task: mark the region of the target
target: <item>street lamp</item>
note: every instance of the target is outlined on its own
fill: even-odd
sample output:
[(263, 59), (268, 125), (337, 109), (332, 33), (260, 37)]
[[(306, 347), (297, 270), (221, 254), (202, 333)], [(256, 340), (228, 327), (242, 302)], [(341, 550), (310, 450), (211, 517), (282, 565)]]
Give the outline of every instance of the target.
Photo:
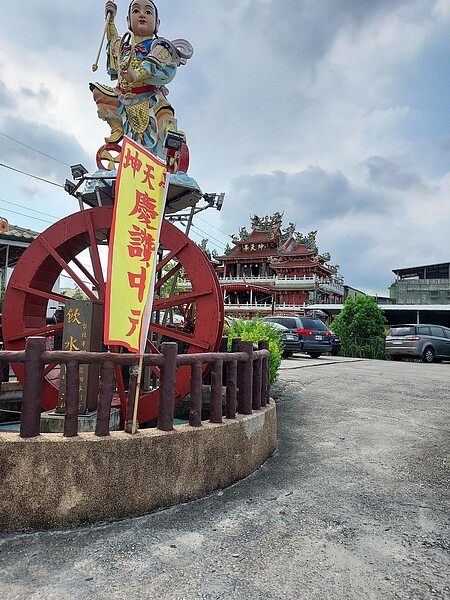
[(82, 164), (77, 164), (70, 167), (71, 169), (72, 176), (74, 180), (80, 179), (89, 172), (87, 170)]

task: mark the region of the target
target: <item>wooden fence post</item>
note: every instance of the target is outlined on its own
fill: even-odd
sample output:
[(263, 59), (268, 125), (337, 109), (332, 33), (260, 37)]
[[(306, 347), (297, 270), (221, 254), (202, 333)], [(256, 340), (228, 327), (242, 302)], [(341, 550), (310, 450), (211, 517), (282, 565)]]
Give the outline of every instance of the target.
[[(270, 387), (270, 357), (264, 357), (262, 360), (262, 370), (261, 393), (261, 406), (264, 407), (269, 403)], [(269, 344), (268, 340), (263, 340), (259, 342), (259, 350), (269, 350)]]
[(193, 363), (191, 369), (190, 385), (191, 389), (190, 396), (189, 425), (195, 427), (201, 427), (202, 405), (202, 365), (200, 361)]
[(79, 363), (75, 360), (70, 360), (67, 362), (66, 381), (65, 410), (64, 429), (64, 437), (74, 437), (78, 435), (78, 425), (79, 403), (80, 394), (79, 389)]
[(114, 375), (114, 363), (108, 361), (101, 365), (100, 378), (100, 388), (97, 409), (97, 416), (95, 432), (96, 436), (108, 436), (110, 432), (109, 431), (111, 408), (111, 404), (113, 396), (115, 380)]
[(262, 357), (258, 356), (253, 362), (253, 370), (252, 393), (252, 410), (261, 410), (261, 398), (262, 376)]
[(162, 344), (162, 354), (165, 360), (161, 370), (160, 376), (159, 409), (157, 428), (163, 431), (172, 431), (174, 414), (176, 386), (176, 374), (177, 366), (176, 362), (177, 356), (177, 344), (173, 342), (166, 342)]
[(218, 359), (213, 362), (211, 373), (211, 383), (210, 406), (210, 422), (215, 423), (222, 423), (222, 386), (223, 364), (223, 359)]
[(244, 352), (248, 355), (248, 359), (244, 362), (239, 364), (238, 369), (241, 373), (238, 378), (239, 382), (238, 403), (238, 413), (247, 415), (252, 414), (252, 396), (253, 374), (253, 341), (241, 341), (240, 347), (240, 351)]
[(44, 366), (41, 359), (42, 354), (46, 348), (46, 339), (42, 337), (29, 337), (26, 342), (25, 353), (26, 353), (24, 382), (22, 402), (22, 409), (20, 429), (20, 437), (27, 438), (38, 436), (40, 433), (40, 421), (42, 398), (42, 391), (44, 375)]

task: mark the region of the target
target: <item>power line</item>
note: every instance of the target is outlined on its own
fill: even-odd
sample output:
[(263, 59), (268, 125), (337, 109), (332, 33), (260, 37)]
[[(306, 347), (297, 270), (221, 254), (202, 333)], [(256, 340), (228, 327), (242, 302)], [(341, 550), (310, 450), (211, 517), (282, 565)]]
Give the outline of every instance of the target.
[(224, 246), (223, 242), (222, 242), (216, 238), (215, 238), (208, 233), (197, 227), (196, 225), (192, 224), (192, 228), (197, 231), (207, 236), (208, 236), (208, 242), (211, 239), (218, 243), (220, 246)]
[(65, 187), (61, 184), (56, 183), (25, 172), (10, 166), (0, 163), (0, 166), (33, 178), (53, 185), (59, 187), (63, 188)]
[(7, 138), (33, 151), (62, 164), (70, 167), (70, 165), (51, 156), (32, 147), (0, 131), (0, 135), (2, 135)]
[(204, 222), (204, 223), (210, 225), (208, 226), (212, 227), (221, 233), (226, 236), (226, 238), (230, 237), (227, 233), (220, 229), (215, 226), (214, 225), (198, 216), (196, 216), (196, 220), (197, 219)]
[(50, 221), (33, 216), (29, 215), (27, 215), (23, 213), (9, 209), (4, 209), (5, 212), (10, 213), (17, 214), (23, 217), (31, 218), (34, 220), (41, 221), (46, 223), (53, 224), (56, 222), (54, 221)]
[[(12, 205), (18, 208), (22, 208), (28, 211), (34, 212), (48, 217), (52, 216), (47, 213), (46, 213), (18, 204), (14, 202), (7, 201), (0, 197), (0, 202), (1, 202)], [(22, 215), (25, 216), (29, 216), (27, 215)]]

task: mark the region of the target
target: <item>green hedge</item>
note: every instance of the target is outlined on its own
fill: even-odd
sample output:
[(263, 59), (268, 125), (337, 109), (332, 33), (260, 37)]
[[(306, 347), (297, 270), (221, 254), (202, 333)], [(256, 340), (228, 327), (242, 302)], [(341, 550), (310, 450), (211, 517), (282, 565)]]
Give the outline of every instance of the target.
[(274, 382), (278, 374), (278, 370), (281, 363), (283, 348), (280, 332), (273, 327), (263, 321), (259, 318), (255, 318), (249, 321), (234, 319), (231, 324), (226, 326), (223, 334), (228, 337), (228, 350), (231, 350), (232, 338), (240, 338), (244, 341), (251, 341), (257, 344), (261, 340), (268, 340), (269, 344), (270, 363), (269, 376), (270, 383)]

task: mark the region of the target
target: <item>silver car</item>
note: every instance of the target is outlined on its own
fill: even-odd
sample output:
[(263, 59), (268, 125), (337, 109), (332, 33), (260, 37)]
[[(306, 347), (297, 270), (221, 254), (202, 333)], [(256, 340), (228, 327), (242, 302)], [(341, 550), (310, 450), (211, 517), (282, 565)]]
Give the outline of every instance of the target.
[(437, 362), (446, 358), (450, 358), (450, 329), (446, 327), (430, 324), (416, 324), (414, 325), (407, 324), (392, 326), (389, 330), (386, 337), (386, 353), (391, 356), (393, 360), (400, 360), (407, 357), (414, 358), (420, 358), (423, 362), (428, 363)]

